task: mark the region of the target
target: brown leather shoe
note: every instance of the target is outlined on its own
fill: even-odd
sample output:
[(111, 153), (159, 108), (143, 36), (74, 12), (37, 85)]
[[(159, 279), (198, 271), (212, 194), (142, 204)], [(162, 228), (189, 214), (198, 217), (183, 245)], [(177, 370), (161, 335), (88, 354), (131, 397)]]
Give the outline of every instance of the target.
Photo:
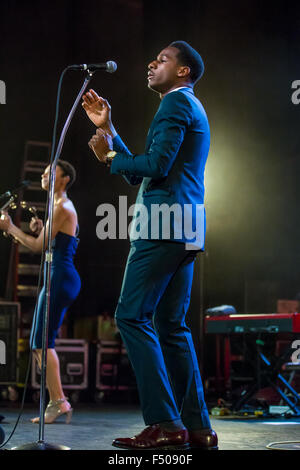
[(203, 430), (199, 430), (189, 431), (189, 437), (190, 447), (191, 449), (200, 450), (218, 450), (218, 438), (216, 433), (214, 430), (204, 429)]
[(154, 449), (158, 448), (163, 449), (184, 449), (189, 448), (188, 439), (188, 432), (186, 429), (178, 431), (172, 432), (166, 431), (161, 428), (160, 425), (156, 424), (148, 427), (144, 429), (141, 433), (131, 438), (118, 438), (113, 441), (112, 445), (116, 447), (139, 450), (148, 449)]

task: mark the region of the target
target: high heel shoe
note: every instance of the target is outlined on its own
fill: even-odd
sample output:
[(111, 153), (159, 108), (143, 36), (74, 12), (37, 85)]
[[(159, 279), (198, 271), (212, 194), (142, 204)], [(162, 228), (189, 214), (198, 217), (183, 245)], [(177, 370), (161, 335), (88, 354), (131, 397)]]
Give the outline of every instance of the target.
[[(64, 411), (61, 410), (60, 405), (65, 402), (69, 403), (67, 398), (63, 398), (55, 401), (50, 400), (46, 408), (45, 413), (45, 424), (51, 424), (58, 418), (63, 415), (65, 415), (66, 419), (65, 421), (67, 425), (68, 424), (70, 423), (72, 416), (73, 410), (70, 404), (70, 408), (68, 410)], [(32, 424), (33, 423), (39, 423), (39, 417), (31, 419)]]

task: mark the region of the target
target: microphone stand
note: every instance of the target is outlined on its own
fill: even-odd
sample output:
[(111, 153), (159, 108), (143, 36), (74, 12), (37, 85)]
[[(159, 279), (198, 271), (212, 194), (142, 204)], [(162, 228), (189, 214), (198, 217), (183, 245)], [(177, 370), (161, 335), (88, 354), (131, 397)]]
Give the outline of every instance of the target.
[(43, 320), (42, 345), (41, 377), (40, 386), (40, 403), (39, 426), (39, 438), (37, 442), (30, 443), (12, 448), (11, 450), (70, 450), (70, 448), (63, 445), (53, 444), (45, 442), (44, 437), (44, 431), (45, 419), (44, 415), (45, 409), (46, 383), (47, 352), (48, 342), (48, 330), (50, 303), (50, 293), (52, 254), (52, 232), (53, 218), (54, 196), (54, 192), (56, 169), (57, 160), (59, 159), (67, 131), (81, 98), (93, 75), (94, 71), (87, 70), (88, 74), (66, 120), (60, 138), (54, 159), (50, 166), (49, 190), (48, 213), (48, 238), (44, 264), (46, 274), (45, 279), (45, 308)]

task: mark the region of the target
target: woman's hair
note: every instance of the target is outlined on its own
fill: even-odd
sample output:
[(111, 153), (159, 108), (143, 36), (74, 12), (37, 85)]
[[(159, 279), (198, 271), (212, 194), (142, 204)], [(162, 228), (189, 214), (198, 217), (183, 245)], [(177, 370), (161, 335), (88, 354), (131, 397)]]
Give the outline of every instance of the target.
[(58, 166), (62, 169), (63, 175), (64, 176), (68, 176), (71, 178), (70, 179), (66, 186), (66, 189), (68, 189), (72, 186), (76, 179), (76, 171), (74, 167), (68, 162), (64, 160), (58, 160), (57, 162), (57, 166)]

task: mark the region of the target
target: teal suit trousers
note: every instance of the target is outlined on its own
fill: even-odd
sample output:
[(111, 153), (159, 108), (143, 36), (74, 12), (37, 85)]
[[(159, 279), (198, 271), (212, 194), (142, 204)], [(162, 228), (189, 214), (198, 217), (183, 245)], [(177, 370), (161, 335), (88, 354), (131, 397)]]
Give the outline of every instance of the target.
[(188, 430), (210, 428), (209, 416), (204, 399), (203, 388), (196, 355), (190, 330), (184, 321), (189, 307), (195, 258), (198, 252), (186, 250), (183, 243), (168, 241), (139, 240), (132, 242), (125, 270), (122, 288), (116, 311), (116, 321), (135, 373), (145, 425), (150, 425), (181, 418)]

